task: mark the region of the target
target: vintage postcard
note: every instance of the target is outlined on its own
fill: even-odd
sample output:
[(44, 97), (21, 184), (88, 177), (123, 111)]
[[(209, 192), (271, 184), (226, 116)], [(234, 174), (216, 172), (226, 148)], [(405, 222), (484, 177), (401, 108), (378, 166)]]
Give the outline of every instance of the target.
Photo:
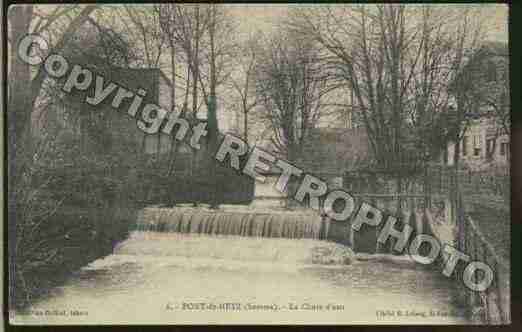
[(194, 4), (160, 3), (156, 4), (80, 4), (12, 5), (7, 10), (6, 134), (7, 236), (9, 324), (25, 325), (332, 324), (488, 324), (510, 324), (510, 104), (508, 4)]

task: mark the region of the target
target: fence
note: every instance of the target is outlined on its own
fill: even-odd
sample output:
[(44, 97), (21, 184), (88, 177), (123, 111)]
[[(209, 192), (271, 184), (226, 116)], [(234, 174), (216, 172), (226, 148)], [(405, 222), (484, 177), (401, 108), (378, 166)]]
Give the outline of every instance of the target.
[(426, 174), (429, 180), (429, 186), (431, 192), (444, 193), (452, 191), (455, 185), (455, 180), (458, 179), (460, 191), (466, 194), (482, 194), (496, 196), (500, 198), (505, 199), (509, 197), (510, 185), (510, 178), (509, 169), (505, 168), (500, 168), (491, 170), (479, 171), (466, 170), (462, 169), (458, 170), (442, 166), (432, 166), (428, 169)]
[[(462, 202), (461, 198), (457, 215), (457, 234), (456, 239), (457, 249), (465, 253), (470, 256), (470, 261), (480, 261), (486, 264), (492, 268), (494, 276), (492, 285), (485, 291), (481, 292), (477, 292), (467, 289), (462, 282), (462, 271), (456, 274), (460, 286), (459, 291), (459, 298), (461, 302), (471, 309), (472, 316), (476, 322), (488, 324), (509, 324), (511, 320), (510, 305), (510, 269), (509, 264), (496, 253), (494, 248), (487, 240), (470, 216), (466, 215)], [(479, 281), (479, 276), (475, 274), (476, 281)]]
[(510, 192), (510, 178), (509, 173), (498, 173), (483, 171), (463, 171), (459, 174), (461, 181), (461, 188), (464, 193), (484, 194), (488, 195), (497, 196), (502, 199), (508, 199)]
[[(415, 194), (375, 194), (367, 193), (353, 194), (357, 199), (369, 202), (385, 211), (401, 214), (403, 220), (411, 221), (411, 217), (405, 217), (403, 211), (423, 211), (424, 216), (428, 210), (432, 216), (436, 214), (437, 205), (441, 203), (443, 218), (445, 225), (440, 225), (431, 217), (427, 225), (423, 219), (423, 224), (429, 227), (441, 241), (454, 243), (458, 250), (469, 256), (470, 262), (475, 261), (483, 262), (492, 268), (494, 275), (492, 284), (486, 291), (480, 292), (472, 291), (465, 286), (462, 280), (463, 268), (459, 267), (454, 275), (457, 291), (457, 302), (468, 310), (473, 322), (484, 324), (507, 324), (511, 322), (510, 301), (510, 268), (509, 263), (497, 254), (492, 244), (487, 240), (466, 209), (462, 197), (473, 191), (483, 193), (496, 187), (482, 188), (494, 182), (506, 180), (507, 174), (493, 174), (489, 172), (478, 172), (438, 170), (429, 174), (431, 195)], [(372, 244), (375, 240), (375, 231), (363, 230), (364, 241), (358, 242), (368, 242), (364, 249), (368, 252), (382, 252), (382, 248), (375, 248)], [(455, 175), (459, 176), (459, 189), (456, 189)], [(354, 237), (350, 234), (351, 245), (357, 244)], [(477, 283), (482, 276), (475, 274)], [(451, 228), (455, 231), (443, 233)], [(479, 185), (482, 191), (476, 190)]]
[[(494, 247), (486, 238), (470, 215), (474, 204), (486, 205), (490, 208), (509, 208), (510, 182), (509, 169), (505, 168), (480, 171), (458, 170), (441, 167), (433, 167), (428, 171), (431, 192), (449, 193), (452, 198), (452, 203), (455, 208), (455, 212), (449, 220), (454, 222), (456, 226), (455, 244), (458, 250), (468, 255), (471, 261), (482, 261), (492, 268), (494, 274), (493, 283), (485, 292), (475, 292), (465, 287), (462, 281), (462, 271), (458, 271), (455, 275), (458, 287), (458, 301), (469, 309), (472, 318), (475, 322), (485, 324), (510, 324), (510, 271), (509, 262), (499, 256)], [(496, 220), (485, 220), (489, 222), (499, 222)], [(480, 278), (476, 274), (473, 278)]]

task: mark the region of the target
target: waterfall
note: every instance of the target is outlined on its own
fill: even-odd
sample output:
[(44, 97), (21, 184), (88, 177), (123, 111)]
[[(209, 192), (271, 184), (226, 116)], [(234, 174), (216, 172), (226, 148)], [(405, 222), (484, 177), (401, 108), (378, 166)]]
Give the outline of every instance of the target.
[(267, 262), (339, 265), (351, 264), (353, 258), (353, 253), (350, 248), (340, 244), (326, 241), (328, 230), (328, 222), (322, 220), (321, 216), (313, 211), (265, 209), (244, 207), (223, 207), (217, 210), (203, 207), (176, 207), (172, 208), (148, 207), (139, 212), (135, 230), (127, 240), (115, 249), (117, 255), (145, 255), (155, 257), (173, 256), (187, 258), (201, 258), (223, 259), (237, 261), (263, 261)]
[(144, 209), (139, 213), (135, 230), (142, 231), (189, 233), (216, 235), (234, 235), (252, 237), (297, 238), (305, 238), (318, 239), (326, 237), (327, 225), (318, 214), (309, 211), (305, 212), (299, 211), (262, 211), (246, 209), (230, 209), (224, 208), (215, 210), (201, 207), (196, 208), (184, 207), (167, 208), (152, 207)]
[[(345, 244), (346, 239), (355, 252), (389, 254), (400, 254), (393, 250), (397, 239), (390, 237), (386, 243), (378, 243), (377, 239), (385, 224), (385, 221), (378, 227), (363, 225), (359, 231), (355, 232), (350, 229), (350, 222), (341, 224), (322, 219), (320, 215), (309, 210), (269, 210), (225, 207), (217, 210), (203, 207), (176, 207), (172, 208), (150, 207), (142, 210), (138, 215), (136, 231), (215, 235), (232, 235), (246, 237), (270, 238), (307, 239), (323, 239)], [(397, 227), (400, 231), (407, 223), (412, 229), (411, 239), (418, 234), (433, 235), (431, 213), (425, 208), (423, 212), (402, 210), (394, 214), (398, 218)], [(389, 210), (383, 217), (384, 221), (390, 214)], [(422, 253), (427, 248), (421, 248)]]

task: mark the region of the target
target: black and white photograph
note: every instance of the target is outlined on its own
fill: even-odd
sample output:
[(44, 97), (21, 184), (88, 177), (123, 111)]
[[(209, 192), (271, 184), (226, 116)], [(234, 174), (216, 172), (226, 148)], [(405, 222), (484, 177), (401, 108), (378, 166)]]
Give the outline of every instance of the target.
[(15, 4), (6, 8), (4, 35), (4, 174), (6, 313), (9, 325), (511, 325), (511, 125), (509, 5), (502, 3), (322, 3), (318, 4), (168, 3)]

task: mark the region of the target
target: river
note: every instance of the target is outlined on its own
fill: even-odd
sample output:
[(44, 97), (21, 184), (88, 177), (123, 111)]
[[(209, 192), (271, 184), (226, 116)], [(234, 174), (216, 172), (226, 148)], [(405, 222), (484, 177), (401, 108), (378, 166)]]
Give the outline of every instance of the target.
[(333, 245), (316, 239), (289, 239), (146, 232), (132, 232), (129, 239), (118, 245), (113, 254), (93, 262), (76, 273), (63, 286), (58, 287), (23, 313), (18, 313), (12, 322), (20, 324), (294, 324), (466, 324), (462, 312), (452, 304), (453, 284), (437, 271), (418, 266), (409, 261), (389, 262), (355, 261), (349, 265), (330, 265), (312, 264), (309, 259), (311, 248)]

